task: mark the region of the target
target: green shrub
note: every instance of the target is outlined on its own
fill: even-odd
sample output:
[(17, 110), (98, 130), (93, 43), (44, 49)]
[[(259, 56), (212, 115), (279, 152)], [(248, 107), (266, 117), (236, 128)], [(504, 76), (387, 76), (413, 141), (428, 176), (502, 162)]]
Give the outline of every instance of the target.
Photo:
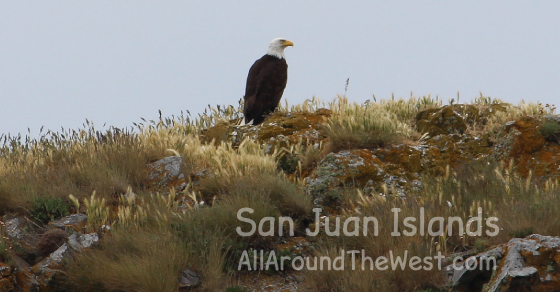
[(6, 261), (7, 260), (8, 252), (8, 246), (6, 242), (1, 238), (0, 239), (0, 262)]
[(226, 288), (226, 292), (247, 292), (251, 291), (247, 288), (242, 286), (237, 285), (235, 286), (230, 286)]
[(546, 121), (541, 125), (540, 132), (544, 137), (546, 140), (550, 141), (554, 141), (558, 142), (558, 139), (560, 139), (560, 124), (554, 121)]
[(38, 197), (35, 201), (33, 206), (32, 215), (35, 219), (44, 223), (47, 223), (56, 219), (69, 215), (69, 205), (64, 201), (60, 198), (54, 198)]

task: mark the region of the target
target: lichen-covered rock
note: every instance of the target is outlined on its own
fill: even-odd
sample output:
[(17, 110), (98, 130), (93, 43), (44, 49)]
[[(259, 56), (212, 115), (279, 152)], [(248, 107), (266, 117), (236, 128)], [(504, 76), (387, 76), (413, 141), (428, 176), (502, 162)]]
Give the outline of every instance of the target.
[(516, 121), (507, 123), (498, 134), (493, 157), (497, 160), (508, 162), (513, 159), (516, 169), (521, 175), (526, 176), (531, 172), (536, 175), (543, 177), (556, 176), (560, 175), (560, 145), (553, 143), (547, 142), (540, 132), (541, 121), (535, 118), (526, 116)]
[(431, 137), (443, 134), (463, 134), (467, 128), (467, 125), (473, 123), (481, 117), (477, 108), (478, 107), (471, 105), (457, 104), (455, 105), (450, 105), (439, 108), (434, 108), (425, 110), (418, 113), (416, 117), (416, 124), (417, 130), (421, 133), (428, 133)]
[(29, 222), (26, 218), (22, 217), (19, 217), (11, 219), (5, 221), (6, 227), (6, 234), (8, 238), (18, 251), (23, 252), (29, 252), (33, 250), (34, 244), (38, 237), (36, 234), (38, 228), (34, 225)]
[(90, 247), (99, 242), (99, 235), (96, 233), (85, 234), (81, 235), (78, 233), (73, 233), (68, 239), (68, 243), (70, 247), (76, 251), (80, 252), (84, 249), (90, 248)]
[(455, 291), (463, 291), (467, 292), (474, 291), (494, 292), (503, 291), (560, 291), (560, 238), (556, 237), (534, 234), (524, 238), (513, 238), (507, 244), (503, 244), (489, 251), (478, 254), (446, 267), (445, 272), (449, 278), (450, 284)]
[(61, 269), (65, 259), (71, 256), (72, 251), (67, 244), (64, 244), (54, 252), (51, 255), (35, 265), (30, 269), (31, 273), (33, 274), (40, 286), (40, 291), (50, 291), (56, 288), (55, 285), (51, 285), (58, 280), (64, 274)]
[(4, 263), (0, 262), (0, 292), (10, 292), (15, 291), (14, 283), (15, 281), (15, 277), (12, 273), (13, 269), (8, 265)]
[(83, 214), (73, 214), (51, 222), (48, 224), (64, 229), (69, 229), (75, 231), (80, 231), (87, 226), (87, 215)]
[(299, 112), (283, 113), (277, 112), (268, 117), (262, 124), (256, 126), (250, 125), (240, 126), (234, 121), (223, 122), (204, 131), (201, 137), (203, 141), (208, 142), (213, 141), (218, 144), (222, 142), (228, 142), (233, 144), (233, 146), (237, 146), (246, 138), (254, 139), (268, 144), (269, 153), (271, 153), (276, 145), (284, 146), (288, 141), (295, 142), (299, 140), (316, 142), (324, 140), (326, 137), (323, 130), (323, 125), (327, 118), (331, 115), (331, 111), (326, 109), (319, 109), (313, 113), (305, 112)]
[(312, 171), (311, 175), (305, 178), (306, 186), (306, 190), (310, 192), (314, 198), (316, 204), (320, 204), (338, 194), (341, 188), (347, 186), (368, 187), (379, 186), (385, 183), (397, 187), (395, 188), (401, 190), (401, 184), (407, 180), (397, 174), (393, 175), (385, 171), (385, 164), (368, 149), (354, 149), (352, 150), (346, 150), (335, 153), (331, 153), (321, 160), (316, 169)]
[(13, 273), (15, 277), (15, 283), (17, 283), (17, 289), (22, 291), (31, 292), (36, 292), (40, 291), (40, 285), (36, 279), (35, 275), (31, 273), (29, 264), (15, 254), (11, 254), (10, 257), (14, 267)]
[(535, 234), (522, 239), (518, 238), (510, 240), (506, 246), (507, 252), (495, 275), (487, 286), (487, 292), (507, 291), (560, 291), (560, 238)]
[(493, 104), (480, 108), (474, 105), (464, 104), (457, 104), (444, 106), (440, 108), (434, 108), (425, 110), (418, 113), (416, 117), (416, 127), (419, 133), (428, 133), (428, 135), (432, 137), (443, 134), (463, 134), (469, 125), (478, 124), (485, 124), (488, 117), (499, 111), (506, 111), (507, 106), (504, 102), (499, 104)]
[(181, 191), (186, 187), (187, 181), (184, 175), (181, 171), (183, 163), (182, 157), (178, 156), (170, 156), (152, 163), (147, 166), (148, 167), (147, 188), (153, 190), (161, 189), (168, 190), (173, 189), (176, 191)]
[(27, 221), (23, 218), (12, 218), (14, 219), (10, 219), (5, 222), (6, 226), (6, 234), (12, 239), (22, 239), (26, 236), (26, 232), (25, 228), (27, 227)]

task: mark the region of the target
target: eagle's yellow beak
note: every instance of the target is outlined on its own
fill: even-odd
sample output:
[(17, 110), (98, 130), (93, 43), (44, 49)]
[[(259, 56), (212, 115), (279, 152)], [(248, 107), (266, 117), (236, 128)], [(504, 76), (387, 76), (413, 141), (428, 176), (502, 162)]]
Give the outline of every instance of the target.
[(286, 41), (283, 41), (283, 46), (294, 46), (293, 42), (288, 40), (284, 40)]

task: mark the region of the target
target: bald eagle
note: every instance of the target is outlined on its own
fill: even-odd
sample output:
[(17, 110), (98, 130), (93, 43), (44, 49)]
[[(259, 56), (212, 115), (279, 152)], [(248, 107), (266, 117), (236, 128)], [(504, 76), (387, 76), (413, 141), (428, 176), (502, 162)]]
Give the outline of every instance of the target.
[(247, 78), (246, 89), (244, 97), (244, 122), (247, 124), (252, 121), (253, 125), (258, 125), (264, 121), (264, 117), (276, 109), (282, 96), (287, 83), (287, 65), (284, 54), (284, 49), (289, 46), (294, 46), (291, 41), (281, 38), (275, 38), (269, 45), (267, 54), (255, 62), (251, 67)]

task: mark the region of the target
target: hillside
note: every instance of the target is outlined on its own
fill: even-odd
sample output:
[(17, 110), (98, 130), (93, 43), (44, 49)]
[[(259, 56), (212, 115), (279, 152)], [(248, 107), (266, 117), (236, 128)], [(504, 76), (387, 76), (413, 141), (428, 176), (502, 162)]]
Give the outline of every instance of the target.
[[(234, 106), (212, 108), (197, 117), (185, 115), (138, 123), (135, 128), (98, 131), (89, 121), (82, 129), (46, 133), (37, 139), (3, 136), (0, 159), (0, 291), (408, 291), (496, 291), (530, 286), (535, 291), (557, 291), (560, 287), (560, 191), (560, 118), (554, 105), (523, 103), (515, 105), (482, 96), (469, 103), (444, 105), (440, 100), (429, 97), (372, 101), (357, 105), (340, 96), (328, 104), (315, 99), (296, 106), (284, 105), (259, 126), (239, 125), (243, 112)], [(476, 256), (478, 263), (486, 253), (497, 259), (495, 272), (489, 268), (478, 273), (450, 271), (438, 266), (437, 255), (445, 267), (460, 257)], [(401, 268), (392, 268), (393, 257), (406, 255), (411, 261)], [(526, 251), (533, 247), (533, 256), (519, 251), (520, 265), (511, 264), (514, 250)]]

